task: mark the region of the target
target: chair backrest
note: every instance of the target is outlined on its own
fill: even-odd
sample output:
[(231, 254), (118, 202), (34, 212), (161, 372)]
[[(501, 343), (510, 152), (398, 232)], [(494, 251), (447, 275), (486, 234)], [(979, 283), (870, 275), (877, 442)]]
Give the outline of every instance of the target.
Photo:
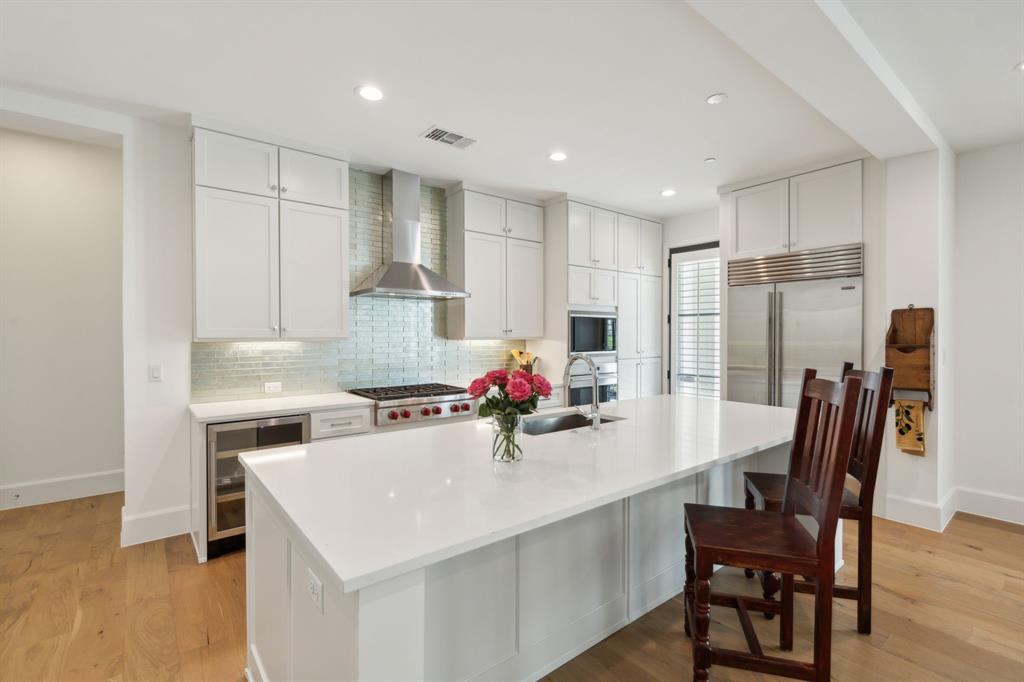
[(847, 470), (853, 448), (861, 381), (859, 377), (848, 377), (841, 383), (816, 378), (816, 370), (806, 368), (804, 372), (782, 513), (790, 514), (801, 513), (811, 515), (818, 524), (818, 549), (819, 559), (832, 552)]
[(858, 406), (854, 445), (849, 466), (848, 473), (860, 482), (860, 505), (867, 513), (871, 512), (873, 505), (873, 496), (878, 470), (886, 420), (888, 416), (888, 404), (891, 396), (894, 370), (888, 367), (882, 367), (879, 372), (853, 370), (853, 363), (845, 362), (842, 369), (841, 380), (851, 377), (861, 378), (861, 389)]

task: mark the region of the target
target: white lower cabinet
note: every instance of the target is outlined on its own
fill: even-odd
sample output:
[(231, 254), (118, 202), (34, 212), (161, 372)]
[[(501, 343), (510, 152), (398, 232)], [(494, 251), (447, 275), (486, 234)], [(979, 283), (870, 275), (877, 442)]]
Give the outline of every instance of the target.
[(662, 281), (660, 277), (622, 273), (618, 274), (618, 356), (620, 360), (634, 358), (661, 357), (661, 319)]
[(661, 368), (661, 359), (656, 357), (644, 358), (618, 359), (618, 375), (617, 398), (623, 400), (658, 395), (662, 393)]
[(285, 201), (280, 203), (280, 258), (281, 338), (335, 338), (347, 335), (347, 294), (349, 289), (348, 272), (348, 211)]
[(278, 199), (203, 187), (195, 187), (195, 334), (199, 339), (274, 338), (279, 337), (279, 270)]

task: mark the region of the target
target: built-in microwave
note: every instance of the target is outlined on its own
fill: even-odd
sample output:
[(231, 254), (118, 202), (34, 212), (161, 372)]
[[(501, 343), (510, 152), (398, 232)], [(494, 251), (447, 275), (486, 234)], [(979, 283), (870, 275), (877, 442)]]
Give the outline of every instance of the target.
[(599, 313), (571, 311), (569, 315), (569, 350), (570, 354), (580, 353), (593, 354), (603, 353), (614, 354), (616, 350), (617, 318), (613, 315)]

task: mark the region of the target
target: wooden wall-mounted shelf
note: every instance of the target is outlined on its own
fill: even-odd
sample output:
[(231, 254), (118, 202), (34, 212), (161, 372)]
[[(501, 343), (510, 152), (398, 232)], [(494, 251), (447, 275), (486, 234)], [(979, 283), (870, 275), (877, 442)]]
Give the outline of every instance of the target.
[(893, 392), (902, 390), (924, 392), (928, 395), (926, 406), (933, 410), (932, 357), (932, 350), (934, 335), (934, 309), (909, 307), (905, 309), (896, 309), (891, 312), (891, 322), (886, 335), (886, 365), (894, 369)]

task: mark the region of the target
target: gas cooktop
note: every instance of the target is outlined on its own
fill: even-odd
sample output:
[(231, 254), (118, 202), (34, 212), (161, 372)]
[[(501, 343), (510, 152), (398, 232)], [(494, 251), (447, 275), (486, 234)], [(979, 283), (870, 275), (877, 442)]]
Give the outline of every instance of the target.
[(409, 385), (352, 389), (350, 393), (378, 401), (391, 401), (409, 398), (418, 398), (457, 395), (467, 393), (465, 388), (439, 383)]
[(396, 426), (404, 424), (421, 424), (453, 418), (470, 418), (476, 407), (476, 401), (471, 398), (465, 388), (439, 383), (354, 389), (349, 392), (375, 401), (375, 423), (379, 426)]

